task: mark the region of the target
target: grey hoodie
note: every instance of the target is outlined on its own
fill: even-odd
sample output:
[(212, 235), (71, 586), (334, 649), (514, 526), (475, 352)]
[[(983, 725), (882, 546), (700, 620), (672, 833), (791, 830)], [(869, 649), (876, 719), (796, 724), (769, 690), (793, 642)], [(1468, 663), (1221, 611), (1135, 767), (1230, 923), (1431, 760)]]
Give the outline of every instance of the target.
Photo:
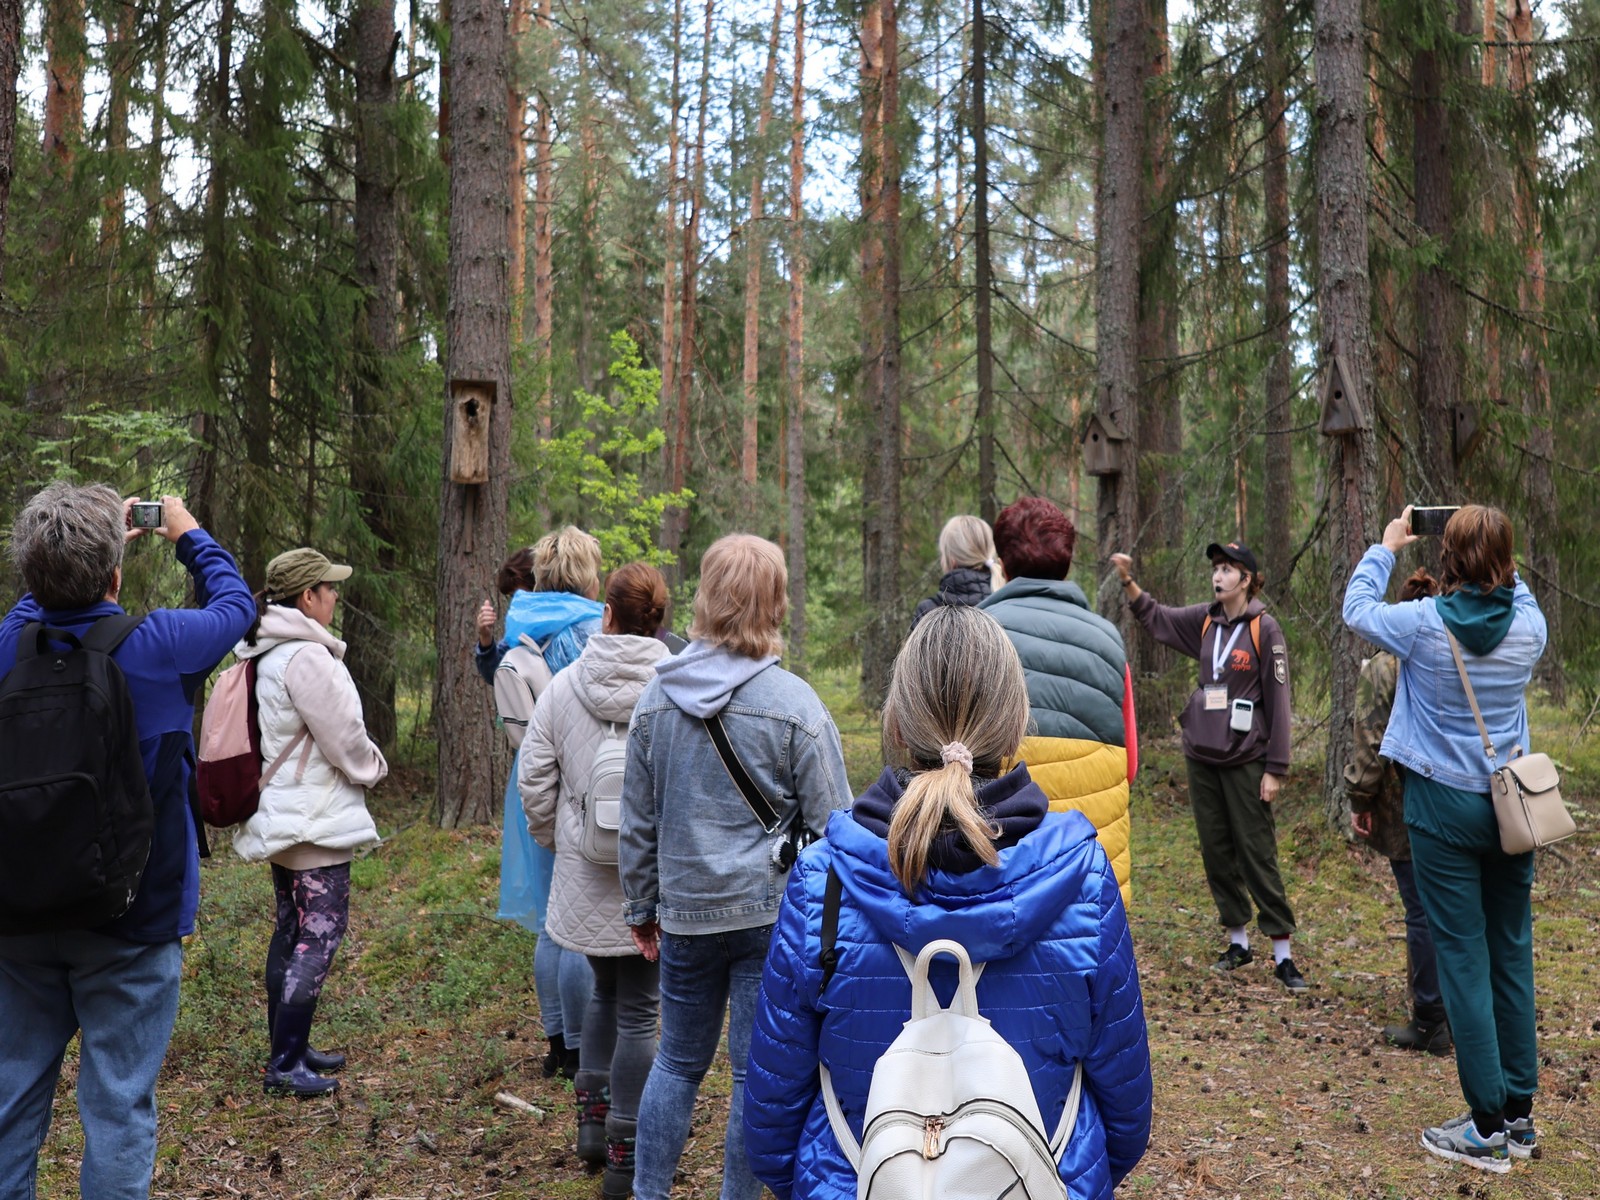
[(662, 691), (677, 707), (702, 720), (722, 710), (738, 687), (779, 661), (777, 654), (755, 659), (739, 655), (723, 646), (694, 641), (677, 656), (663, 660), (656, 665)]

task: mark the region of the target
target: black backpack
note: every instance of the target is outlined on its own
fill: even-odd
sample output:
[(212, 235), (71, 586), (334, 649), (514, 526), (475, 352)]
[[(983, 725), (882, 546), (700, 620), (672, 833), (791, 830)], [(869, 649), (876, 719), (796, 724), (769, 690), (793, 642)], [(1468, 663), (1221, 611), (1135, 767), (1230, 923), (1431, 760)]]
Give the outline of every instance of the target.
[[(0, 683), (0, 934), (11, 935), (95, 928), (125, 913), (135, 898), (149, 854), (154, 823), (153, 806), (143, 764), (132, 703), (124, 675), (110, 656), (141, 620), (124, 614), (99, 619), (82, 637), (30, 622), (18, 639), (15, 665)], [(68, 643), (70, 650), (56, 650), (50, 642)]]

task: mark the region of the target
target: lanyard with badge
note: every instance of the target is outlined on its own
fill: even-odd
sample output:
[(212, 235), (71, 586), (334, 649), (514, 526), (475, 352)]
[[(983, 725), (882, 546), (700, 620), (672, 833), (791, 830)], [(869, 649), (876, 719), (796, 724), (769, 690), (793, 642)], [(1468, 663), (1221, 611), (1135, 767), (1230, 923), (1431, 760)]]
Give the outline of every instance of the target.
[(1225, 711), (1228, 707), (1228, 690), (1226, 684), (1221, 682), (1221, 673), (1224, 665), (1228, 660), (1243, 628), (1243, 624), (1235, 624), (1227, 641), (1223, 641), (1220, 627), (1216, 628), (1212, 650), (1213, 683), (1204, 686), (1204, 710), (1209, 711)]

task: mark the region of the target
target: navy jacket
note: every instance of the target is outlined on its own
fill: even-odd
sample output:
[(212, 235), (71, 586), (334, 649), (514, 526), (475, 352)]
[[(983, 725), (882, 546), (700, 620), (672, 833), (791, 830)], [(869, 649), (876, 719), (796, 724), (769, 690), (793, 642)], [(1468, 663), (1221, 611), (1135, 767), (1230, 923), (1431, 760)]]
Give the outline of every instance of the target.
[[(199, 892), (198, 840), (188, 797), (193, 758), (194, 695), (256, 616), (254, 600), (234, 561), (205, 531), (196, 529), (178, 539), (177, 558), (189, 571), (196, 587), (198, 609), (159, 609), (149, 613), (112, 656), (128, 681), (156, 821), (149, 859), (133, 904), (125, 914), (98, 931), (134, 942), (154, 944), (178, 939), (193, 932)], [(29, 593), (0, 621), (0, 679), (14, 666), (17, 640), (23, 626), (34, 619), (78, 634), (101, 618), (124, 610), (108, 600), (80, 610), (45, 613)]]
[[(1000, 851), (1000, 864), (961, 872), (931, 870), (917, 901), (907, 898), (888, 866), (887, 843), (858, 820), (869, 798), (878, 810), (899, 797), (895, 776), (886, 771), (852, 813), (837, 813), (828, 821), (827, 840), (804, 852), (791, 875), (766, 964), (752, 1041), (744, 1108), (747, 1153), (754, 1173), (782, 1200), (854, 1200), (857, 1181), (829, 1126), (820, 1090), (817, 1062), (827, 1063), (847, 1121), (859, 1139), (873, 1066), (910, 1016), (910, 984), (891, 945), (916, 953), (932, 940), (951, 937), (965, 945), (974, 963), (988, 962), (976, 988), (981, 1011), (1021, 1055), (1029, 1071), (1048, 1134), (1060, 1119), (1077, 1062), (1084, 1067), (1083, 1103), (1060, 1169), (1072, 1200), (1105, 1200), (1145, 1152), (1150, 1130), (1152, 1089), (1146, 1028), (1130, 933), (1116, 880), (1090, 822), (1079, 812), (1044, 815), (1036, 828)], [(830, 863), (843, 881), (835, 975), (821, 991), (820, 930), (825, 886)], [(997, 792), (1030, 790), (1039, 809), (1046, 803), (1023, 766), (982, 791), (984, 803), (994, 809), (1020, 797)], [(941, 1003), (949, 1004), (955, 986), (955, 964), (941, 958), (930, 974)]]

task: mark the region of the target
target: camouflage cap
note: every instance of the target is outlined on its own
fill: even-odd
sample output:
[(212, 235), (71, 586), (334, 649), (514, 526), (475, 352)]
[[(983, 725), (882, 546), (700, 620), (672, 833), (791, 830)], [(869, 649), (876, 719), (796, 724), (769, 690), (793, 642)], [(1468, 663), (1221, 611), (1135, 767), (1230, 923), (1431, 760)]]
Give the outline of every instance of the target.
[(332, 563), (326, 556), (311, 548), (301, 547), (284, 552), (273, 559), (267, 566), (264, 589), (267, 598), (273, 600), (291, 599), (307, 589), (325, 582), (337, 582), (349, 578), (353, 572), (351, 566)]

